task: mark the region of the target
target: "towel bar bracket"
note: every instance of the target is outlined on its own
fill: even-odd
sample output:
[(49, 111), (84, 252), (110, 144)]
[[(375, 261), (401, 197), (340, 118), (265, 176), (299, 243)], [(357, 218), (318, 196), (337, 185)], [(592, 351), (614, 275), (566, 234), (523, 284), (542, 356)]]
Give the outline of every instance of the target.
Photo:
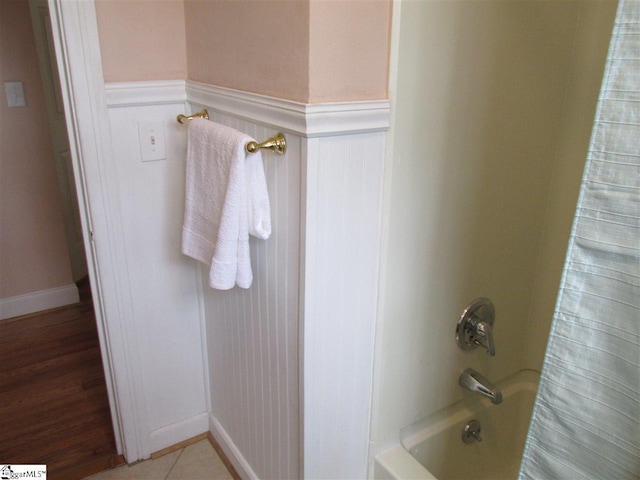
[(253, 141), (248, 142), (245, 147), (248, 153), (254, 153), (261, 149), (268, 149), (280, 155), (284, 155), (286, 152), (286, 139), (282, 133), (278, 132), (272, 137), (261, 143)]
[(177, 122), (183, 124), (184, 124), (186, 120), (192, 120), (195, 118), (200, 118), (209, 119), (208, 112), (205, 108), (199, 112), (193, 114), (189, 116), (187, 116), (183, 114), (179, 114), (177, 117)]

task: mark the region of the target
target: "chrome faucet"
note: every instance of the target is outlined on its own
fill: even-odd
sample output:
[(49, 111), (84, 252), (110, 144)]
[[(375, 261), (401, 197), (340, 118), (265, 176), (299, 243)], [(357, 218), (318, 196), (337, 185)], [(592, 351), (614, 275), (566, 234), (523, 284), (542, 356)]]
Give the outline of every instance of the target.
[(497, 388), (488, 380), (476, 371), (468, 367), (459, 377), (459, 385), (468, 390), (490, 399), (493, 404), (500, 404), (503, 400), (501, 391)]

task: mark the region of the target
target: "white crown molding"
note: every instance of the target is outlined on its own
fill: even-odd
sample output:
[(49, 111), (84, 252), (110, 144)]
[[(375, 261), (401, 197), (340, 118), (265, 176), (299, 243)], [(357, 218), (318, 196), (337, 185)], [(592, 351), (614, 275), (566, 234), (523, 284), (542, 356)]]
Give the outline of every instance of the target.
[(105, 86), (108, 106), (112, 108), (126, 106), (188, 102), (216, 111), (264, 124), (271, 125), (283, 130), (298, 134), (304, 137), (314, 137), (372, 132), (388, 130), (390, 121), (390, 101), (384, 100), (309, 104), (190, 81), (175, 80), (168, 81), (110, 83)]
[(390, 113), (390, 102), (385, 100), (308, 104), (215, 86), (187, 80), (186, 85), (188, 101), (209, 108), (256, 122), (273, 125), (305, 137), (310, 137), (362, 133), (389, 129)]
[(125, 82), (111, 83), (105, 84), (106, 101), (109, 108), (156, 104), (167, 104), (184, 102), (187, 100), (185, 84), (185, 80), (171, 80), (167, 81)]

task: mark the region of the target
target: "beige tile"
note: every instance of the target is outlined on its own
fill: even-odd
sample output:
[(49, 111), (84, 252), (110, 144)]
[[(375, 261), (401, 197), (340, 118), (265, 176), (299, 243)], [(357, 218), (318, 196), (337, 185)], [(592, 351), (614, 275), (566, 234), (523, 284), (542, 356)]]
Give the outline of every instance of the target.
[(147, 460), (131, 466), (126, 465), (109, 470), (90, 477), (85, 480), (161, 480), (165, 479), (180, 456), (182, 449), (152, 460)]
[(166, 480), (232, 480), (232, 477), (207, 439), (198, 442), (185, 448)]

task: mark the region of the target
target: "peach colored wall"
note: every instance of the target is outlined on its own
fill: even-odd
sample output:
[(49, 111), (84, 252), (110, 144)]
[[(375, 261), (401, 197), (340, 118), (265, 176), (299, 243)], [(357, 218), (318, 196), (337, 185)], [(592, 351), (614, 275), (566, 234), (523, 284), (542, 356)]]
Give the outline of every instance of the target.
[(187, 77), (186, 58), (184, 0), (95, 0), (96, 12), (101, 47), (104, 79), (108, 82), (166, 80), (183, 79)]
[[(0, 5), (0, 77), (2, 86), (0, 104), (0, 299), (72, 284), (70, 265), (66, 243), (61, 204), (54, 165), (53, 154), (30, 17), (28, 1), (20, 0), (1, 0)], [(8, 108), (4, 88), (6, 81), (23, 81), (27, 107), (17, 108)]]
[(187, 59), (189, 79), (205, 83), (304, 102), (309, 98), (309, 2), (297, 0), (185, 0), (185, 9), (187, 40)]
[(387, 87), (391, 7), (392, 0), (96, 0), (105, 82), (185, 79), (307, 103), (380, 99), (387, 98)]
[(311, 0), (310, 19), (310, 30), (309, 103), (381, 99), (387, 99), (389, 46), (392, 2), (387, 0)]

